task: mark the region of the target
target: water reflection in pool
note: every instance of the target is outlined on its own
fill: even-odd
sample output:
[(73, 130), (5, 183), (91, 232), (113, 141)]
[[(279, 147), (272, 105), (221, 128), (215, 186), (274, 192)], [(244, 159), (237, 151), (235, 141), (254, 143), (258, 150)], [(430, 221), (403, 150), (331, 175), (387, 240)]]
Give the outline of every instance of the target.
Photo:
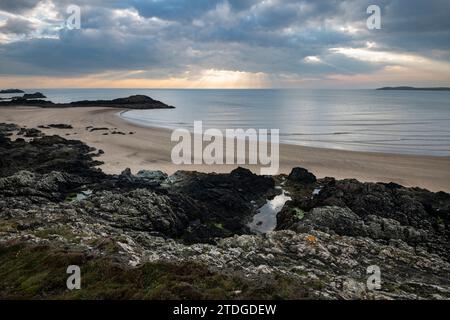
[(257, 214), (253, 218), (252, 222), (250, 222), (249, 226), (252, 231), (259, 233), (266, 233), (275, 229), (276, 225), (276, 216), (282, 209), (284, 205), (287, 201), (291, 200), (291, 198), (283, 189), (282, 194), (275, 197), (271, 200), (267, 200), (265, 205), (258, 209)]

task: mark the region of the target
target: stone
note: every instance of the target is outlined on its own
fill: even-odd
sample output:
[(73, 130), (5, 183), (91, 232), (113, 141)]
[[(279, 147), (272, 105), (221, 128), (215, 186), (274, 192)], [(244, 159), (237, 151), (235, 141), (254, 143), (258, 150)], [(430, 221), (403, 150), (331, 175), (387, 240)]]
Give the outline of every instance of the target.
[(307, 170), (303, 168), (297, 167), (295, 169), (294, 167), (288, 177), (289, 180), (294, 182), (308, 184), (314, 183), (317, 180), (315, 176)]

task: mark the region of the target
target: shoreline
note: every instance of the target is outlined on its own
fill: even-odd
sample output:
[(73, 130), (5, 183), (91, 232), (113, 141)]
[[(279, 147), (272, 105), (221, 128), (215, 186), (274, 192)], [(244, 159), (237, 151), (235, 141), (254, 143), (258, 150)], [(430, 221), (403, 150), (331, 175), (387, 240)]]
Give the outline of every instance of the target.
[[(134, 172), (142, 169), (151, 170), (160, 170), (170, 174), (178, 170), (209, 172), (229, 172), (239, 165), (173, 165), (170, 157), (171, 149), (177, 143), (170, 141), (171, 129), (143, 126), (122, 118), (117, 114), (128, 110), (104, 107), (44, 108), (24, 106), (26, 107), (0, 107), (0, 122), (12, 123), (30, 128), (57, 123), (71, 124), (73, 129), (38, 129), (47, 134), (55, 134), (68, 139), (75, 139), (106, 152), (97, 159), (106, 163), (99, 167), (107, 173), (119, 173), (128, 167)], [(280, 144), (280, 173), (289, 173), (293, 167), (304, 167), (320, 178), (328, 176), (338, 179), (354, 178), (364, 182), (393, 182), (410, 187), (419, 187), (434, 191), (450, 192), (450, 157), (444, 156), (409, 155), (327, 149), (287, 144)], [(102, 130), (90, 132), (85, 128), (89, 126), (99, 128), (106, 127), (110, 129), (108, 135), (103, 135), (107, 132)], [(242, 165), (259, 174), (259, 165)], [(110, 134), (114, 130), (125, 134)]]

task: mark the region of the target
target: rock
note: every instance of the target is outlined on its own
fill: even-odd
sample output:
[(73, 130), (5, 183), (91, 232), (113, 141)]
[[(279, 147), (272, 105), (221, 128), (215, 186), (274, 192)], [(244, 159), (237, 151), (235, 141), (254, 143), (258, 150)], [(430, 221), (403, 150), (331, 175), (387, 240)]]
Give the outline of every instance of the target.
[(100, 217), (117, 228), (156, 232), (169, 236), (176, 237), (180, 235), (188, 225), (189, 217), (184, 214), (171, 205), (170, 198), (166, 195), (159, 195), (152, 191), (145, 189), (136, 189), (127, 193), (119, 193), (111, 191), (107, 191), (97, 192), (89, 198), (89, 206), (85, 206), (85, 202), (78, 204), (90, 215)]
[(97, 131), (106, 131), (104, 130), (108, 131), (110, 129), (106, 127), (93, 127), (89, 129), (90, 132)]
[(26, 137), (38, 137), (43, 136), (42, 132), (40, 130), (33, 128), (21, 128), (17, 134), (20, 135), (22, 135)]
[(72, 103), (54, 103), (50, 101), (36, 99), (42, 97), (36, 93), (36, 96), (18, 97), (9, 101), (0, 101), (0, 106), (10, 106), (27, 105), (41, 107), (45, 108), (49, 107), (53, 108), (82, 107), (92, 107), (105, 106), (113, 108), (148, 109), (173, 109), (173, 107), (144, 95), (134, 95), (129, 97), (110, 100), (95, 100), (91, 101), (89, 100), (70, 102)]
[[(43, 136), (27, 142), (22, 139), (16, 139), (15, 141), (5, 140), (0, 145), (0, 177), (11, 175), (21, 170), (26, 170), (39, 173), (49, 173), (53, 171), (58, 171), (65, 172), (91, 178), (104, 176), (104, 174), (94, 167), (102, 163), (101, 162), (93, 160), (90, 154), (90, 148), (82, 142), (73, 140), (67, 140), (58, 136)], [(36, 133), (35, 129), (24, 129), (23, 133), (30, 132)]]
[[(244, 287), (226, 286), (234, 298), (256, 298), (261, 293), (280, 298), (351, 299), (450, 299), (450, 272), (448, 231), (450, 196), (444, 192), (437, 193), (391, 184), (362, 183), (355, 180), (318, 179), (315, 183), (291, 180), (284, 187), (291, 197), (277, 217), (277, 231), (253, 235), (246, 225), (255, 214), (255, 209), (275, 194), (275, 180), (280, 181), (281, 177), (259, 176), (244, 168), (239, 168), (228, 174), (221, 174), (179, 171), (169, 177), (162, 172), (141, 170), (135, 176), (128, 168), (119, 175), (108, 175), (93, 167), (99, 162), (92, 160), (95, 149), (80, 142), (55, 136), (45, 136), (27, 141), (23, 139), (10, 140), (6, 134), (20, 129), (12, 124), (0, 124), (0, 249), (0, 256), (20, 245), (50, 247), (61, 258), (64, 253), (77, 253), (88, 259), (112, 260), (119, 279), (126, 270), (135, 270), (145, 263), (200, 265), (207, 271), (195, 281), (201, 282), (215, 272), (223, 276), (232, 274), (246, 280)], [(373, 291), (367, 288), (368, 266), (379, 266), (382, 278), (381, 289)], [(46, 263), (33, 259), (35, 270), (46, 270)], [(7, 297), (9, 288), (0, 287), (0, 296)], [(48, 292), (38, 289), (36, 297), (48, 296)], [(298, 176), (308, 176), (303, 170)], [(313, 193), (318, 185), (321, 192)]]
[(19, 89), (2, 89), (4, 90), (0, 90), (0, 94), (5, 94), (20, 93), (24, 93), (24, 91)]
[(88, 182), (87, 180), (77, 176), (59, 172), (53, 172), (43, 175), (27, 171), (20, 171), (6, 178), (0, 178), (0, 195), (10, 197), (10, 199), (14, 198), (19, 200), (22, 197), (32, 198), (35, 201), (43, 202), (54, 201), (62, 201), (68, 192)]
[[(366, 235), (363, 227), (363, 223), (359, 216), (347, 208), (333, 207), (323, 207), (319, 208), (315, 208), (309, 212), (305, 213), (303, 217), (294, 222), (290, 225), (289, 229), (304, 233), (309, 232), (312, 230), (318, 230), (329, 233), (335, 233), (341, 235), (362, 236)], [(283, 214), (279, 214), (278, 220), (280, 221)], [(282, 220), (277, 225), (283, 225)]]
[[(326, 178), (317, 181), (321, 186), (320, 193), (313, 195), (303, 189), (292, 194), (293, 201), (288, 202), (279, 216), (280, 223), (279, 229), (296, 229), (300, 224), (294, 218), (296, 208), (307, 212), (323, 207), (335, 207), (348, 208), (359, 217), (358, 225), (353, 221), (352, 225), (356, 225), (353, 231), (343, 233), (335, 229), (335, 232), (352, 236), (359, 235), (361, 231), (356, 227), (363, 222), (362, 228), (365, 235), (374, 239), (400, 239), (412, 246), (416, 246), (422, 241), (430, 252), (438, 254), (450, 260), (450, 202), (450, 195), (442, 192), (434, 193), (418, 188), (407, 188), (394, 184), (372, 183), (362, 183), (353, 179), (348, 179), (340, 181), (330, 178)], [(339, 211), (330, 212), (330, 217)], [(319, 221), (316, 225), (321, 224), (326, 221)]]
[(147, 180), (152, 180), (157, 181), (161, 183), (166, 181), (168, 177), (168, 175), (167, 174), (163, 172), (158, 170), (156, 171), (145, 170), (141, 170), (135, 175), (139, 178)]
[(5, 134), (9, 132), (16, 131), (20, 129), (17, 125), (9, 123), (0, 123), (0, 134)]
[[(334, 207), (322, 207), (320, 208), (315, 208), (309, 212), (305, 213), (304, 217), (295, 221), (290, 221), (289, 229), (304, 233), (313, 230), (319, 230), (331, 234), (335, 234), (356, 237), (362, 236), (377, 240), (401, 240), (413, 245), (416, 245), (427, 241), (427, 233), (409, 226), (402, 226), (397, 220), (382, 218), (378, 216), (370, 215), (364, 220), (348, 208)], [(283, 214), (279, 214), (279, 229), (283, 229), (287, 222), (282, 220)]]
[(22, 103), (28, 100), (46, 98), (42, 93), (38, 92), (31, 94), (25, 94), (22, 96), (18, 96), (12, 97), (10, 102), (15, 103), (13, 102), (18, 103), (16, 102)]
[(175, 108), (165, 104), (161, 102), (144, 95), (134, 95), (124, 98), (120, 98), (111, 100), (83, 101), (72, 102), (70, 105), (75, 106), (85, 106), (106, 105), (109, 107), (127, 108), (138, 109), (147, 109), (170, 108)]
[(47, 126), (51, 128), (62, 129), (73, 129), (72, 125), (68, 124), (50, 124)]
[(24, 94), (22, 98), (25, 99), (36, 99), (45, 98), (47, 97), (40, 92), (35, 92), (37, 93), (29, 94)]
[(315, 176), (307, 170), (303, 168), (297, 167), (295, 169), (294, 167), (288, 177), (289, 180), (294, 182), (308, 184), (314, 183), (317, 180)]

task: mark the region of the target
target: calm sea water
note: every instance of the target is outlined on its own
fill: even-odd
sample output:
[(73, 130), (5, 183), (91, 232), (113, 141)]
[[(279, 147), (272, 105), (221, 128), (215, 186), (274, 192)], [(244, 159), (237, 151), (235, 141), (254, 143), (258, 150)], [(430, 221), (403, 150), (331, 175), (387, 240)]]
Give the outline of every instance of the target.
[(339, 149), (412, 154), (421, 154), (450, 156), (450, 92), (353, 90), (171, 90), (125, 89), (35, 89), (42, 92), (50, 99), (56, 102), (65, 102), (88, 99), (110, 99), (136, 94), (143, 94), (177, 107), (172, 110), (139, 110), (127, 112), (122, 116), (145, 125), (172, 128), (179, 127), (191, 129), (195, 120), (203, 120), (205, 128), (255, 128), (280, 129), (280, 141), (286, 143)]

